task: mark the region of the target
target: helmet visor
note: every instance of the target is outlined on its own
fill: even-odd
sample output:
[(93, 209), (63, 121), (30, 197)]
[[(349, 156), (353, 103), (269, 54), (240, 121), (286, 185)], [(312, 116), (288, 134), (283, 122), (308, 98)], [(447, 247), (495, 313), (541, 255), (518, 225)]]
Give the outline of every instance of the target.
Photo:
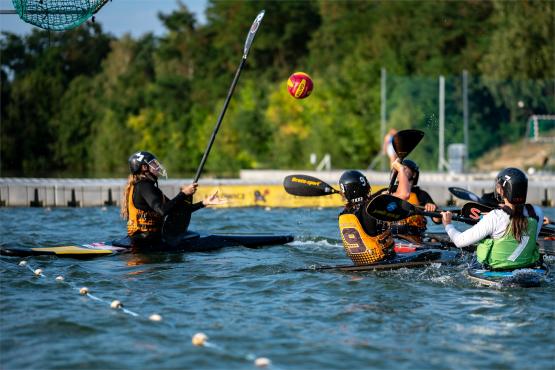
[(156, 159), (152, 159), (148, 164), (150, 169), (150, 172), (157, 177), (162, 177), (167, 178), (167, 172), (164, 166)]

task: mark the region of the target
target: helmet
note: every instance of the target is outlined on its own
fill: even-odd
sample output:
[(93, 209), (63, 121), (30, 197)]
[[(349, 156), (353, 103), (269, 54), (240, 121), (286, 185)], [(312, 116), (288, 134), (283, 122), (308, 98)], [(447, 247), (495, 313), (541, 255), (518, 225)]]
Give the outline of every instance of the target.
[(350, 202), (355, 202), (353, 203), (362, 202), (366, 197), (371, 189), (370, 185), (367, 179), (361, 172), (355, 170), (351, 170), (343, 173), (339, 180), (340, 187), (346, 199)]
[(497, 187), (496, 185), (495, 195), (500, 202), (504, 196), (511, 204), (524, 204), (526, 201), (528, 182), (526, 175), (520, 170), (516, 168), (507, 168), (498, 173), (496, 178), (496, 182), (503, 190), (503, 196), (497, 192)]
[(413, 161), (409, 159), (404, 159), (402, 163), (404, 165), (410, 169), (413, 174), (412, 177), (413, 181), (412, 185), (415, 186), (417, 185), (419, 177), (419, 168), (417, 164)]
[(152, 153), (144, 151), (139, 151), (130, 156), (128, 160), (131, 173), (134, 174), (140, 174), (142, 165), (148, 165), (151, 173), (158, 178), (160, 176), (167, 177), (167, 172), (163, 165), (162, 165)]

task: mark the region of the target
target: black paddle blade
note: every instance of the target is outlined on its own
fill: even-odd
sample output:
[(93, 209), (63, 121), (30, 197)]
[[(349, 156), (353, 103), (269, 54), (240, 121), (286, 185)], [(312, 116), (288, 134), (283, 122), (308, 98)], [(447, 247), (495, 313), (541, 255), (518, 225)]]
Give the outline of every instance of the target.
[(495, 196), (494, 192), (490, 192), (488, 193), (484, 193), (481, 198), (482, 201), (479, 203), (493, 207), (497, 207), (499, 206), (499, 202), (495, 197)]
[(402, 130), (398, 132), (394, 135), (393, 140), (393, 147), (398, 157), (402, 160), (407, 157), (423, 138), (425, 133), (421, 130), (409, 129), (407, 130)]
[(406, 218), (414, 214), (414, 207), (410, 203), (389, 194), (384, 194), (376, 197), (368, 204), (366, 211), (372, 216), (383, 221), (398, 221)]
[(493, 210), (493, 208), (479, 203), (470, 202), (465, 204), (461, 210), (461, 216), (471, 219), (475, 224), (480, 220), (482, 216)]
[(481, 199), (479, 196), (472, 192), (463, 188), (457, 187), (449, 187), (448, 189), (451, 194), (460, 199), (475, 202), (481, 203)]
[(290, 175), (285, 177), (283, 185), (286, 192), (292, 195), (303, 196), (323, 196), (337, 193), (341, 193), (328, 184), (317, 178), (306, 175)]

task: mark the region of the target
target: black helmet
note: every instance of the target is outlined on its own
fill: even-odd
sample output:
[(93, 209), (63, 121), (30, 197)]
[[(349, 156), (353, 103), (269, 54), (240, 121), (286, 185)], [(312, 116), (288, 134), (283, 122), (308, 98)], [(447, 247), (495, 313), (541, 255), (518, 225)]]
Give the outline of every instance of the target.
[(413, 161), (409, 159), (404, 159), (402, 163), (411, 170), (412, 174), (412, 178), (413, 180), (412, 185), (415, 186), (417, 185), (419, 177), (419, 168), (417, 164)]
[(507, 168), (498, 173), (496, 180), (496, 185), (499, 184), (503, 190), (503, 196), (497, 193), (497, 186), (495, 193), (497, 199), (501, 202), (503, 197), (513, 204), (524, 204), (526, 201), (528, 182), (526, 175), (520, 170), (516, 168)]
[(348, 201), (353, 203), (362, 202), (368, 195), (371, 189), (370, 185), (367, 179), (361, 172), (355, 170), (351, 170), (343, 173), (339, 180), (340, 187), (345, 197)]
[(128, 161), (131, 173), (134, 174), (140, 174), (142, 165), (148, 165), (151, 173), (157, 177), (162, 176), (166, 177), (167, 175), (166, 169), (164, 167), (157, 159), (152, 153), (145, 151), (141, 151), (135, 153), (129, 157)]

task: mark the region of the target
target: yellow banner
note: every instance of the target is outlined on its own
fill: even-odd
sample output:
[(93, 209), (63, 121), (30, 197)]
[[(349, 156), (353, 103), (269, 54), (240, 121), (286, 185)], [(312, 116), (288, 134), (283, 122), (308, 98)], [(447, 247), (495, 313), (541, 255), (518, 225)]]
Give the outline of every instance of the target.
[[(207, 185), (199, 187), (195, 196), (195, 201), (199, 201), (210, 194), (218, 188), (220, 197), (227, 199), (228, 203), (218, 207), (224, 207), (228, 208), (237, 207), (250, 207), (254, 206), (267, 207), (286, 207), (290, 208), (301, 207), (342, 207), (345, 203), (341, 195), (337, 194), (323, 196), (309, 197), (294, 196), (286, 193), (282, 185), (224, 185), (214, 186)], [(374, 190), (378, 191), (379, 187)]]

